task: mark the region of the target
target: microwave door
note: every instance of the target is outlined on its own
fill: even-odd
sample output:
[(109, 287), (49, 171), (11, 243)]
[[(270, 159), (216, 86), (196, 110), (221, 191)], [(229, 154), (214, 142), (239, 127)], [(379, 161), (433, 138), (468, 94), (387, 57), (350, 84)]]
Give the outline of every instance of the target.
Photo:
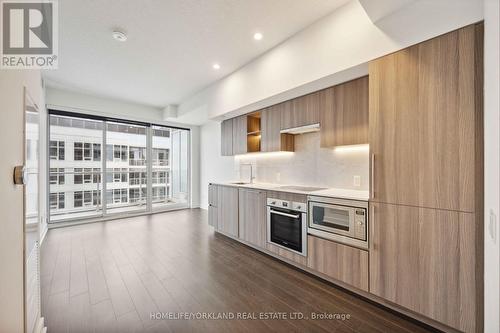
[(353, 233), (354, 218), (350, 208), (346, 207), (332, 205), (328, 204), (314, 203), (312, 205), (312, 214), (310, 223), (310, 227), (342, 235), (349, 236)]

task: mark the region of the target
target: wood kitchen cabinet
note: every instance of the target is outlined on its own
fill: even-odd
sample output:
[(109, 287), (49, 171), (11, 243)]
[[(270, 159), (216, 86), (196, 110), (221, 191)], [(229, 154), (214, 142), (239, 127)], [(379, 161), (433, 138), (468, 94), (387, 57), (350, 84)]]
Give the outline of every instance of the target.
[(247, 153), (247, 115), (243, 115), (233, 119), (233, 155), (242, 154)]
[(266, 237), (267, 216), (266, 211), (266, 192), (264, 191), (245, 189), (239, 189), (239, 238), (251, 244), (259, 247), (265, 249), (267, 240)]
[(321, 91), (319, 92), (320, 114), (321, 132), (320, 130), (321, 147), (331, 147), (345, 145), (366, 144), (369, 142), (368, 135), (369, 121), (368, 98), (368, 75)]
[(296, 98), (286, 102), (282, 103), (281, 122), (281, 129), (286, 129), (315, 124), (320, 123), (319, 108), (320, 110), (319, 96), (319, 92), (315, 92), (310, 94)]
[(261, 152), (292, 151), (294, 150), (294, 135), (288, 134), (280, 133), (281, 127), (281, 115), (285, 103), (281, 103), (265, 109), (261, 111)]
[(217, 229), (218, 211), (218, 186), (213, 184), (209, 184), (208, 189), (208, 224), (213, 227)]
[(228, 119), (221, 122), (221, 155), (224, 156), (229, 156), (233, 155), (233, 119)]
[(238, 188), (226, 186), (217, 186), (218, 190), (217, 191), (217, 230), (222, 233), (235, 237), (238, 237), (239, 233), (238, 228)]
[(482, 228), (476, 227), (475, 214), (469, 213), (378, 203), (370, 203), (371, 216), (370, 240), (370, 292), (392, 302), (465, 332), (480, 331), (482, 316), (479, 310), (482, 305), (481, 296), (481, 266), (476, 260), (476, 255), (481, 249), (481, 238)]
[(368, 291), (368, 251), (361, 250), (353, 247), (344, 245), (317, 237), (308, 235), (308, 249), (307, 266), (312, 269), (328, 276), (334, 279), (338, 280), (362, 290)]
[(369, 63), (369, 135), (371, 158), (372, 201), (471, 212), (482, 210), (482, 163), (483, 159), (482, 98), (483, 85), (482, 80), (482, 24), (471, 25), (378, 59)]

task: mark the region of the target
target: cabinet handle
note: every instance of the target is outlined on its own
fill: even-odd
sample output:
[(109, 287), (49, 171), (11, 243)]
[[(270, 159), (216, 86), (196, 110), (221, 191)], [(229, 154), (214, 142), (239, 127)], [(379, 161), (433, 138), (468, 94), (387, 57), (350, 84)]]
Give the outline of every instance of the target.
[(371, 204), (370, 214), (369, 218), (369, 222), (371, 226), (372, 230), (371, 237), (372, 238), (371, 241), (373, 248), (375, 247), (375, 241), (374, 243), (375, 237), (375, 229), (376, 231), (375, 224), (375, 213), (374, 215), (375, 208), (373, 204)]
[(373, 152), (371, 155), (371, 174), (370, 195), (371, 199), (374, 199), (375, 195), (375, 155)]

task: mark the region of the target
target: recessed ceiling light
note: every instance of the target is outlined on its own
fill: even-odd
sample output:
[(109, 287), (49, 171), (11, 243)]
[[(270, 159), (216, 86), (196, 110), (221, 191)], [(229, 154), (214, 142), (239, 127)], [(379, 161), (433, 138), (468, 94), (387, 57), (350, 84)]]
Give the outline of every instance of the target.
[(214, 63), (212, 67), (213, 67), (214, 70), (219, 70), (220, 69), (220, 65), (218, 63)]
[(257, 33), (254, 34), (253, 38), (256, 40), (261, 40), (263, 37), (262, 33), (257, 32)]
[(112, 37), (116, 40), (121, 42), (125, 42), (127, 40), (127, 36), (124, 32), (120, 31), (113, 31), (112, 33)]

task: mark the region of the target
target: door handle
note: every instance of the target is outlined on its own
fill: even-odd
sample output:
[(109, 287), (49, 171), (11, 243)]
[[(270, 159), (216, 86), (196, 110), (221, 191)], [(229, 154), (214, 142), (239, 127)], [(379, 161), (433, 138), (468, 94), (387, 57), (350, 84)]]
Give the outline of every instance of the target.
[(271, 214), (275, 214), (284, 216), (292, 218), (297, 219), (301, 216), (299, 215), (294, 215), (290, 214), (277, 211), (271, 210), (270, 212)]
[(13, 181), (15, 185), (25, 185), (26, 183), (27, 175), (27, 171), (25, 167), (26, 166), (20, 165), (14, 167), (13, 177)]
[(372, 231), (371, 234), (371, 238), (370, 243), (372, 244), (372, 248), (375, 249), (375, 229), (376, 231), (375, 224), (375, 208), (373, 204), (370, 204), (370, 208), (369, 225), (369, 229), (370, 227)]
[(375, 155), (373, 152), (371, 155), (371, 178), (370, 191), (370, 195), (371, 199), (374, 199), (375, 195)]

